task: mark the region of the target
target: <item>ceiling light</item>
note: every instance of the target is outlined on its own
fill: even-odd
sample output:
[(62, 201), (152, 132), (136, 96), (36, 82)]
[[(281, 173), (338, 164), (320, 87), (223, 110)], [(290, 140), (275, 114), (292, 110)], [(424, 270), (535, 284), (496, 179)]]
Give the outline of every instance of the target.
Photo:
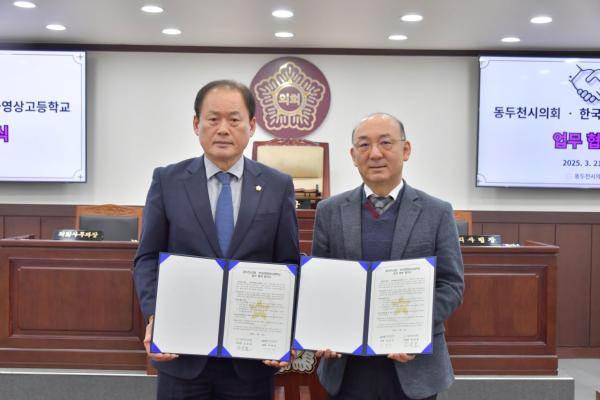
[(159, 6), (153, 5), (146, 5), (141, 8), (141, 9), (143, 12), (150, 13), (161, 13), (165, 10)]
[(517, 37), (505, 37), (501, 39), (502, 42), (507, 43), (516, 43), (521, 41), (521, 39)]
[(166, 28), (162, 30), (162, 33), (166, 35), (179, 35), (183, 32), (182, 31), (176, 28)]
[(551, 17), (547, 16), (538, 16), (530, 19), (530, 22), (534, 24), (546, 24), (552, 22), (553, 20)]
[(406, 40), (407, 38), (407, 36), (406, 35), (398, 34), (393, 34), (389, 36), (388, 37), (389, 40), (398, 41)]
[(408, 15), (403, 15), (401, 18), (402, 21), (409, 22), (418, 22), (423, 20), (423, 18), (421, 15), (415, 14), (406, 14)]
[(276, 17), (277, 18), (290, 18), (294, 16), (294, 13), (291, 11), (283, 9), (279, 9), (272, 12), (272, 16)]
[(14, 6), (22, 8), (35, 8), (36, 6), (37, 5), (33, 3), (28, 1), (15, 1), (13, 4)]
[(291, 32), (276, 32), (275, 35), (276, 37), (281, 38), (290, 38), (294, 37), (294, 34)]
[(67, 28), (63, 25), (57, 24), (50, 24), (46, 26), (47, 29), (57, 31), (63, 31)]

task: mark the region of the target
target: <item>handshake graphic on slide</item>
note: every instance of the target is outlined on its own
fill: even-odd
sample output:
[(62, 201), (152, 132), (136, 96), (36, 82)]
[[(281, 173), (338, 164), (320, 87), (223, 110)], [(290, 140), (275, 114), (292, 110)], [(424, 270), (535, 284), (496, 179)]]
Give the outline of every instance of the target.
[(593, 70), (591, 69), (583, 69), (578, 66), (579, 72), (570, 80), (580, 97), (585, 101), (594, 104), (600, 100), (600, 69)]

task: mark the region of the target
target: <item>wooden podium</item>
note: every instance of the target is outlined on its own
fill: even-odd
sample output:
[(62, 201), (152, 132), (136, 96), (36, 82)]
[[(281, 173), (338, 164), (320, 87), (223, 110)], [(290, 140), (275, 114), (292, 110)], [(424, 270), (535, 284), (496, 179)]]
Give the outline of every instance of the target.
[(465, 283), (464, 302), (448, 321), (446, 335), (453, 366), (456, 374), (531, 375), (557, 375), (558, 359), (556, 351), (556, 313), (557, 305), (556, 290), (557, 286), (556, 275), (558, 247), (535, 242), (527, 242), (521, 247), (461, 247), (465, 269)]
[(0, 240), (0, 367), (76, 368), (123, 369), (145, 369), (146, 357), (141, 341), (145, 329), (137, 302), (132, 279), (133, 259), (138, 244), (126, 242), (98, 242), (31, 240)]

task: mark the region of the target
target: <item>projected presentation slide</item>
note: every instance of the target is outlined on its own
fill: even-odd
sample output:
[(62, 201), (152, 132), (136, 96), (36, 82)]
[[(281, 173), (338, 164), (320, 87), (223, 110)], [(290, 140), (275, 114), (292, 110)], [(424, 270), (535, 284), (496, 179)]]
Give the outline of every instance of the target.
[(478, 149), (477, 186), (512, 187), (592, 188), (600, 188), (600, 59), (480, 57), (480, 93)]
[(4, 51), (0, 50), (0, 181), (65, 182), (86, 182), (85, 64), (85, 52), (58, 52)]

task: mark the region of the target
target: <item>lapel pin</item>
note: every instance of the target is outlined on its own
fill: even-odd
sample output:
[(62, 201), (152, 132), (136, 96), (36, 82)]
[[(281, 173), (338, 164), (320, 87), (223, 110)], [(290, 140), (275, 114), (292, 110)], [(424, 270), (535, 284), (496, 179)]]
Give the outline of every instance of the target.
[(258, 192), (262, 191), (262, 187), (259, 185), (258, 184), (255, 188), (256, 191)]

